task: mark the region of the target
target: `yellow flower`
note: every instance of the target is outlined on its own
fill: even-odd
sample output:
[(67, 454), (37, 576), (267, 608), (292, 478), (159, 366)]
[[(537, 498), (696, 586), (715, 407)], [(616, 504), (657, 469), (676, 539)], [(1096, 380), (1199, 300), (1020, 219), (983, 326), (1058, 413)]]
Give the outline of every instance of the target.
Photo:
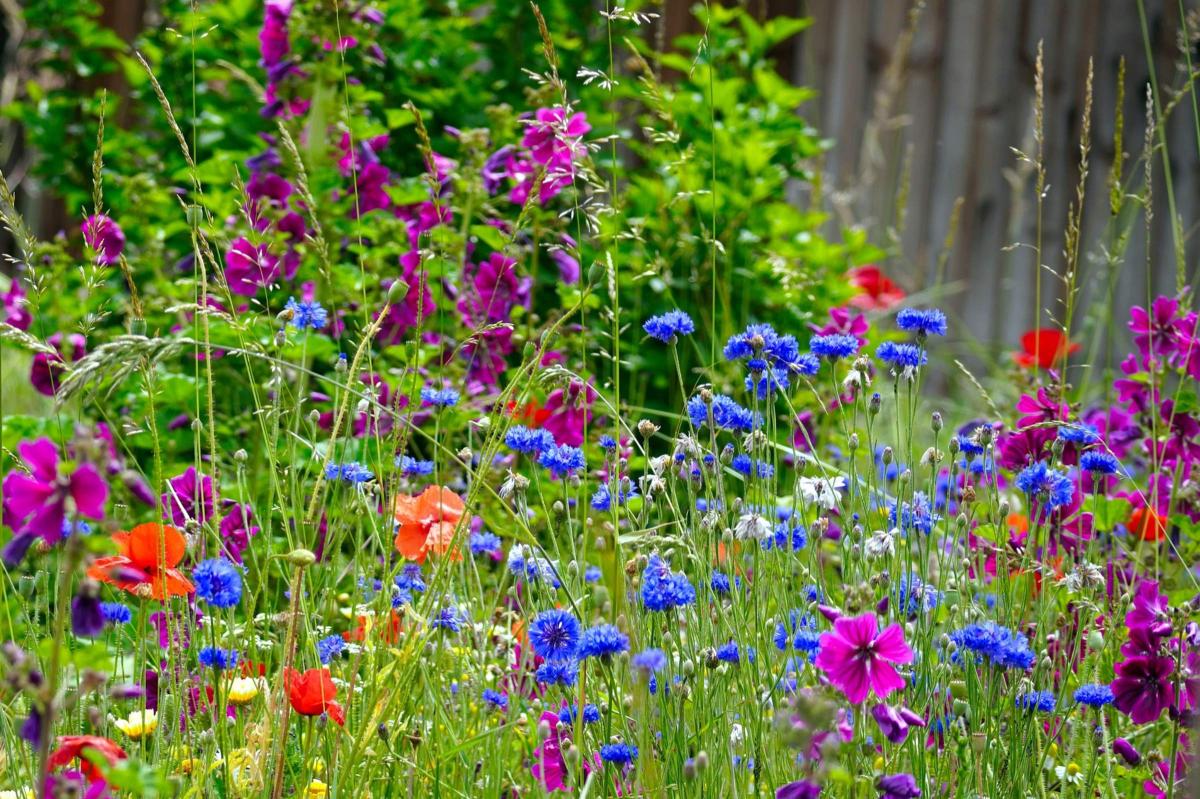
[(258, 695), (260, 691), (259, 681), (253, 678), (240, 677), (235, 679), (230, 683), (229, 692), (229, 702), (239, 706), (248, 704), (254, 700)]
[(154, 733), (158, 722), (156, 711), (147, 709), (143, 711), (133, 711), (127, 719), (114, 719), (114, 725), (131, 739), (136, 740)]
[(319, 780), (313, 779), (309, 785), (306, 792), (307, 799), (322, 799), (328, 795), (328, 789), (327, 785)]

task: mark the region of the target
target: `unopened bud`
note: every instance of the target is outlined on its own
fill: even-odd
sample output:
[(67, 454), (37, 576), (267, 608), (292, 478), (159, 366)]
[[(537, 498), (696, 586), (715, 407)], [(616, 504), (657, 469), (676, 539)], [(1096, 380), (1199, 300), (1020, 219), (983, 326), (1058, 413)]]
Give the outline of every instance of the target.
[(284, 559), (296, 566), (305, 567), (310, 566), (315, 563), (317, 559), (315, 554), (311, 551), (306, 549), (298, 548), (285, 555)]
[(410, 285), (405, 280), (394, 280), (387, 289), (387, 303), (390, 305), (397, 305), (405, 301), (410, 289)]

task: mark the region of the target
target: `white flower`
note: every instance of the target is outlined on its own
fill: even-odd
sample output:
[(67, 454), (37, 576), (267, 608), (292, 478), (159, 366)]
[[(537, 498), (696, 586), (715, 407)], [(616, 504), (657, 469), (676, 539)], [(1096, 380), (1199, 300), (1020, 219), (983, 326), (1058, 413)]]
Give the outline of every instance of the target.
[(878, 558), (886, 555), (891, 557), (895, 552), (895, 543), (899, 533), (897, 527), (887, 531), (881, 529), (874, 531), (864, 544), (865, 553), (870, 558)]
[(799, 478), (798, 483), (801, 495), (807, 503), (816, 505), (826, 511), (834, 509), (837, 505), (840, 491), (846, 487), (847, 481), (843, 475), (832, 479), (804, 477)]
[(744, 741), (745, 735), (743, 726), (739, 723), (735, 723), (731, 725), (730, 738), (730, 743), (732, 747), (737, 748), (741, 746)]
[(735, 536), (740, 539), (762, 540), (770, 536), (773, 532), (773, 527), (767, 519), (755, 513), (741, 515), (735, 527)]

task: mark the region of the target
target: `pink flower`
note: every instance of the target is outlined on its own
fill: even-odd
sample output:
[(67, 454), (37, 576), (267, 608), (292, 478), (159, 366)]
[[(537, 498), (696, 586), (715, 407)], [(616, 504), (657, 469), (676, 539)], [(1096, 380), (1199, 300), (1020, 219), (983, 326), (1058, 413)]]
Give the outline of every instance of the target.
[(32, 318), (26, 307), (26, 294), (17, 279), (13, 277), (10, 284), (9, 290), (0, 296), (0, 320), (23, 331), (27, 331), (31, 324)]
[(95, 260), (97, 264), (105, 266), (117, 263), (125, 244), (125, 236), (119, 225), (110, 218), (102, 214), (89, 216), (81, 226), (85, 243), (96, 253)]
[(225, 258), (226, 266), (225, 275), (231, 292), (244, 296), (251, 297), (258, 293), (259, 288), (274, 282), (279, 276), (280, 269), (278, 259), (270, 253), (265, 245), (255, 245), (245, 238), (241, 237), (234, 241)]
[(554, 713), (547, 711), (542, 714), (541, 721), (549, 726), (550, 735), (538, 745), (534, 753), (534, 761), (530, 768), (531, 773), (547, 792), (560, 791), (569, 791), (564, 780), (567, 770), (563, 752), (563, 742), (558, 731), (559, 721), (558, 716)]
[[(384, 346), (400, 344), (404, 341), (407, 332), (433, 313), (436, 307), (428, 282), (428, 278), (424, 273), (419, 252), (413, 250), (401, 256), (400, 263), (402, 268), (401, 279), (410, 286), (407, 294), (403, 300), (388, 307), (387, 316), (377, 335), (377, 339)], [(390, 287), (392, 281), (387, 281), (384, 287)]]
[(893, 691), (903, 689), (906, 684), (891, 664), (911, 662), (915, 656), (904, 640), (902, 628), (895, 623), (880, 633), (875, 614), (867, 613), (853, 618), (843, 617), (835, 620), (833, 631), (821, 635), (820, 648), (815, 664), (826, 672), (831, 682), (843, 691), (851, 703), (858, 704), (864, 701), (872, 689), (881, 700)]
[(30, 381), (33, 388), (40, 393), (47, 396), (55, 396), (60, 385), (68, 362), (74, 363), (86, 355), (86, 340), (81, 334), (70, 334), (64, 337), (63, 333), (55, 333), (46, 342), (55, 349), (57, 354), (38, 352), (33, 358), (30, 370)]

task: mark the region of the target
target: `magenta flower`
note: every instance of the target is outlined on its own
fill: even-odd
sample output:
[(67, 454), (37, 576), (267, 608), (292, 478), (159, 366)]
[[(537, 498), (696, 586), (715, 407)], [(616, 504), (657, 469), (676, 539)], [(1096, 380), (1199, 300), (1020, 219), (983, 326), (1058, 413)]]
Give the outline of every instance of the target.
[(273, 282), (279, 277), (280, 267), (278, 258), (270, 253), (265, 245), (255, 245), (243, 237), (239, 237), (231, 246), (225, 257), (226, 266), (225, 275), (231, 292), (252, 298), (259, 289)]
[(906, 684), (891, 664), (911, 662), (915, 656), (904, 640), (902, 627), (894, 623), (880, 633), (875, 614), (868, 613), (852, 618), (843, 617), (836, 620), (832, 631), (822, 635), (815, 665), (824, 670), (832, 683), (843, 691), (852, 704), (861, 704), (872, 690), (881, 700), (893, 691), (903, 689)]
[(63, 536), (67, 512), (66, 504), (68, 497), (73, 501), (75, 514), (95, 520), (103, 519), (108, 488), (98, 471), (90, 464), (79, 465), (70, 474), (59, 474), (59, 449), (49, 438), (41, 438), (32, 442), (20, 442), (16, 450), (29, 471), (13, 470), (3, 480), (5, 522), (13, 528), (15, 535), (3, 549), (2, 558), (11, 567), (20, 562), (35, 539), (40, 537), (49, 544), (57, 543)]
[(1126, 658), (1115, 666), (1117, 676), (1110, 685), (1114, 695), (1113, 705), (1120, 711), (1127, 714), (1135, 724), (1154, 722), (1174, 701), (1175, 691), (1170, 679), (1175, 667), (1172, 658), (1153, 655), (1138, 655)]
[(1179, 303), (1177, 299), (1161, 295), (1153, 301), (1149, 312), (1141, 306), (1135, 306), (1131, 309), (1128, 327), (1134, 335), (1134, 342), (1144, 359), (1154, 356), (1165, 356), (1169, 359), (1174, 358), (1183, 349), (1180, 345), (1185, 343), (1189, 332), (1184, 319), (1177, 317)]
[(164, 520), (179, 528), (183, 528), (190, 519), (202, 524), (212, 517), (214, 509), (214, 495), (212, 477), (207, 475), (199, 476), (195, 468), (190, 466), (182, 473), (168, 481), (168, 490), (162, 494), (163, 514)]
[(540, 742), (534, 753), (534, 760), (530, 768), (532, 776), (537, 779), (547, 792), (560, 791), (570, 791), (564, 780), (567, 769), (563, 753), (563, 744), (559, 732), (559, 720), (557, 714), (547, 711), (542, 714), (540, 722), (548, 724), (551, 732), (549, 736)]
[(259, 36), (262, 67), (271, 67), (280, 63), (289, 51), (288, 20), (292, 10), (293, 0), (267, 0), (264, 6), (264, 21)]
[(31, 324), (32, 318), (26, 307), (26, 293), (16, 278), (12, 277), (8, 291), (0, 295), (0, 320), (20, 330), (27, 331)]
[(401, 256), (400, 262), (402, 269), (401, 279), (410, 287), (404, 300), (388, 307), (386, 319), (380, 329), (377, 337), (382, 345), (395, 345), (403, 342), (408, 331), (430, 316), (436, 308), (426, 275), (421, 267), (419, 251), (413, 250)]
[(584, 426), (593, 418), (591, 407), (595, 400), (596, 394), (593, 388), (578, 381), (572, 381), (565, 389), (561, 388), (556, 389), (549, 394), (543, 408), (551, 414), (541, 426), (551, 432), (558, 444), (577, 447), (582, 445), (584, 437)]
[(253, 524), (253, 514), (251, 508), (248, 504), (236, 503), (227, 509), (222, 518), (219, 529), (225, 552), (229, 555), (230, 559), (239, 564), (243, 562), (243, 552), (250, 546), (250, 539), (258, 533), (260, 528)]
[(924, 728), (926, 724), (924, 718), (906, 707), (902, 706), (898, 709), (884, 703), (879, 703), (872, 707), (871, 714), (876, 721), (882, 733), (891, 743), (898, 744), (903, 743), (909, 735), (910, 727), (914, 726)]
[(922, 791), (918, 788), (914, 777), (907, 773), (883, 776), (877, 780), (876, 787), (881, 793), (880, 799), (915, 799), (922, 795)]
[(820, 795), (821, 789), (819, 785), (808, 780), (800, 780), (783, 785), (775, 791), (775, 799), (817, 799)]
[(40, 352), (36, 353), (32, 360), (30, 372), (30, 381), (33, 388), (40, 393), (47, 396), (54, 396), (57, 392), (68, 362), (74, 363), (86, 355), (86, 341), (83, 335), (55, 333), (46, 342), (58, 352), (54, 354)]
[(543, 108), (536, 111), (533, 120), (528, 121), (522, 144), (529, 149), (535, 161), (548, 167), (553, 161), (566, 157), (568, 161), (578, 151), (580, 139), (592, 129), (584, 113), (576, 113), (567, 118), (565, 108)]
[(117, 263), (125, 245), (125, 236), (119, 225), (112, 219), (102, 214), (97, 214), (88, 217), (81, 227), (85, 244), (96, 253), (96, 263), (105, 266)]

